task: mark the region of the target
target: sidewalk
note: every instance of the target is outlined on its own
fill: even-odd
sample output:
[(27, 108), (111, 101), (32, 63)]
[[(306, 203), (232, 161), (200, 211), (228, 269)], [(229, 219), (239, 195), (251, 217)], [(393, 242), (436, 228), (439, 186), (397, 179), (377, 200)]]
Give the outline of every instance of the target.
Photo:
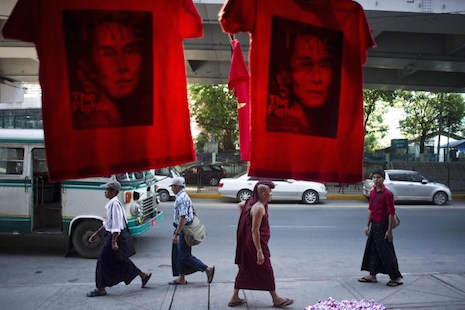
[[(144, 290), (140, 288), (140, 281), (136, 280), (128, 286), (120, 284), (110, 289), (107, 296), (95, 298), (89, 298), (84, 296), (91, 286), (87, 283), (70, 283), (58, 285), (10, 286), (0, 285), (0, 297), (2, 309), (16, 310), (23, 309), (53, 310), (70, 309), (95, 309), (104, 310), (127, 309), (193, 310), (214, 309), (230, 309), (227, 304), (232, 293), (233, 282), (214, 282), (208, 286), (205, 281), (191, 282), (184, 286), (172, 286), (153, 279)], [(358, 283), (356, 277), (328, 280), (314, 281), (307, 279), (277, 279), (276, 283), (278, 292), (282, 296), (294, 299), (295, 303), (285, 309), (303, 309), (331, 296), (338, 301), (346, 299), (372, 299), (390, 309), (465, 309), (465, 274), (404, 274), (404, 285), (392, 288), (385, 285), (388, 279), (384, 276), (378, 276), (378, 283)], [(248, 304), (237, 307), (237, 309), (273, 309), (270, 296), (267, 292), (259, 291), (244, 291), (240, 290), (240, 297), (247, 299)]]

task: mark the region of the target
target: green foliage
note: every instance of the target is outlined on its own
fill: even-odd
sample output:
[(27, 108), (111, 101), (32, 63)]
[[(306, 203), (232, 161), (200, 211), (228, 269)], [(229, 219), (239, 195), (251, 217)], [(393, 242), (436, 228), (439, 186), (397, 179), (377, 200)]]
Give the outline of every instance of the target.
[(428, 134), (434, 133), (440, 130), (446, 129), (450, 132), (456, 132), (460, 127), (465, 114), (465, 107), (464, 98), (459, 94), (436, 93), (418, 92), (406, 92), (404, 91), (399, 93), (399, 98), (406, 115), (405, 119), (400, 120), (401, 132), (410, 139), (420, 138), (420, 153), (424, 153), (425, 142)]
[(391, 91), (365, 89), (363, 90), (364, 102), (364, 124), (365, 134), (364, 153), (373, 153), (379, 145), (378, 141), (383, 138), (384, 138), (388, 130), (388, 126), (383, 123), (383, 115), (387, 112), (387, 108), (393, 105), (394, 100), (396, 97), (396, 92)]
[(201, 131), (200, 135), (196, 139), (196, 146), (197, 150), (201, 150), (206, 143), (212, 141), (217, 141), (219, 151), (229, 152), (235, 150), (238, 139), (237, 102), (232, 93), (228, 90), (227, 85), (218, 85), (190, 84), (188, 87), (188, 94), (190, 105), (190, 111)]

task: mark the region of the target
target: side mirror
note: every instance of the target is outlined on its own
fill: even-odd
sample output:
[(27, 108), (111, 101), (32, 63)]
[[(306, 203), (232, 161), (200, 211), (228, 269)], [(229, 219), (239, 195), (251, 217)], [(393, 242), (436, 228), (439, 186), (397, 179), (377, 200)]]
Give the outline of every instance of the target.
[(423, 184), (427, 184), (429, 181), (426, 179), (422, 179), (421, 183)]

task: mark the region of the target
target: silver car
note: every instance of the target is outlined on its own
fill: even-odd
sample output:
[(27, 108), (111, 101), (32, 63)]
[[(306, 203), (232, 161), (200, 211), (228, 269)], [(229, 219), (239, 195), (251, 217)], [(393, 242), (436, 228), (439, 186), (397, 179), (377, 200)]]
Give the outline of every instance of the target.
[[(429, 201), (434, 203), (437, 205), (443, 205), (453, 198), (450, 189), (444, 184), (434, 182), (430, 182), (423, 176), (416, 171), (406, 170), (385, 170), (386, 175), (384, 182), (385, 186), (392, 192), (396, 201)], [(373, 187), (373, 181), (370, 179), (365, 179), (363, 187), (363, 193), (368, 199), (370, 195), (370, 192)]]
[[(290, 179), (273, 179), (275, 186), (272, 192), (273, 194), (273, 200), (294, 200), (301, 201), (306, 204), (315, 204), (322, 200), (327, 200), (327, 191), (325, 185), (321, 183), (309, 181), (301, 181)], [(248, 199), (252, 193), (255, 185), (258, 182), (259, 178), (248, 176), (245, 172), (232, 178), (224, 178), (220, 180), (218, 191), (222, 197), (230, 198), (234, 198), (238, 201), (244, 201)]]

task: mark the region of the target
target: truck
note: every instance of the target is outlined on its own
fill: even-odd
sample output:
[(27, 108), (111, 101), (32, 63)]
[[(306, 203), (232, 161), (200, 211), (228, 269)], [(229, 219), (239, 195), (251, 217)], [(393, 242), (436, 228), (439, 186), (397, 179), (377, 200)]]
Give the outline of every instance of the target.
[(87, 258), (96, 258), (104, 241), (103, 234), (93, 243), (89, 243), (88, 239), (101, 226), (106, 212), (104, 207), (107, 201), (104, 195), (105, 188), (101, 186), (113, 179), (121, 182), (121, 190), (117, 196), (125, 210), (128, 221), (128, 227), (132, 236), (141, 236), (161, 222), (164, 216), (162, 211), (158, 209), (159, 201), (156, 185), (157, 181), (152, 171), (129, 172), (115, 175), (53, 182), (48, 178), (48, 171), (45, 153), (43, 129), (0, 129), (0, 233), (20, 235), (29, 234), (45, 235), (56, 234), (67, 234), (69, 249), (73, 249), (81, 256)]

